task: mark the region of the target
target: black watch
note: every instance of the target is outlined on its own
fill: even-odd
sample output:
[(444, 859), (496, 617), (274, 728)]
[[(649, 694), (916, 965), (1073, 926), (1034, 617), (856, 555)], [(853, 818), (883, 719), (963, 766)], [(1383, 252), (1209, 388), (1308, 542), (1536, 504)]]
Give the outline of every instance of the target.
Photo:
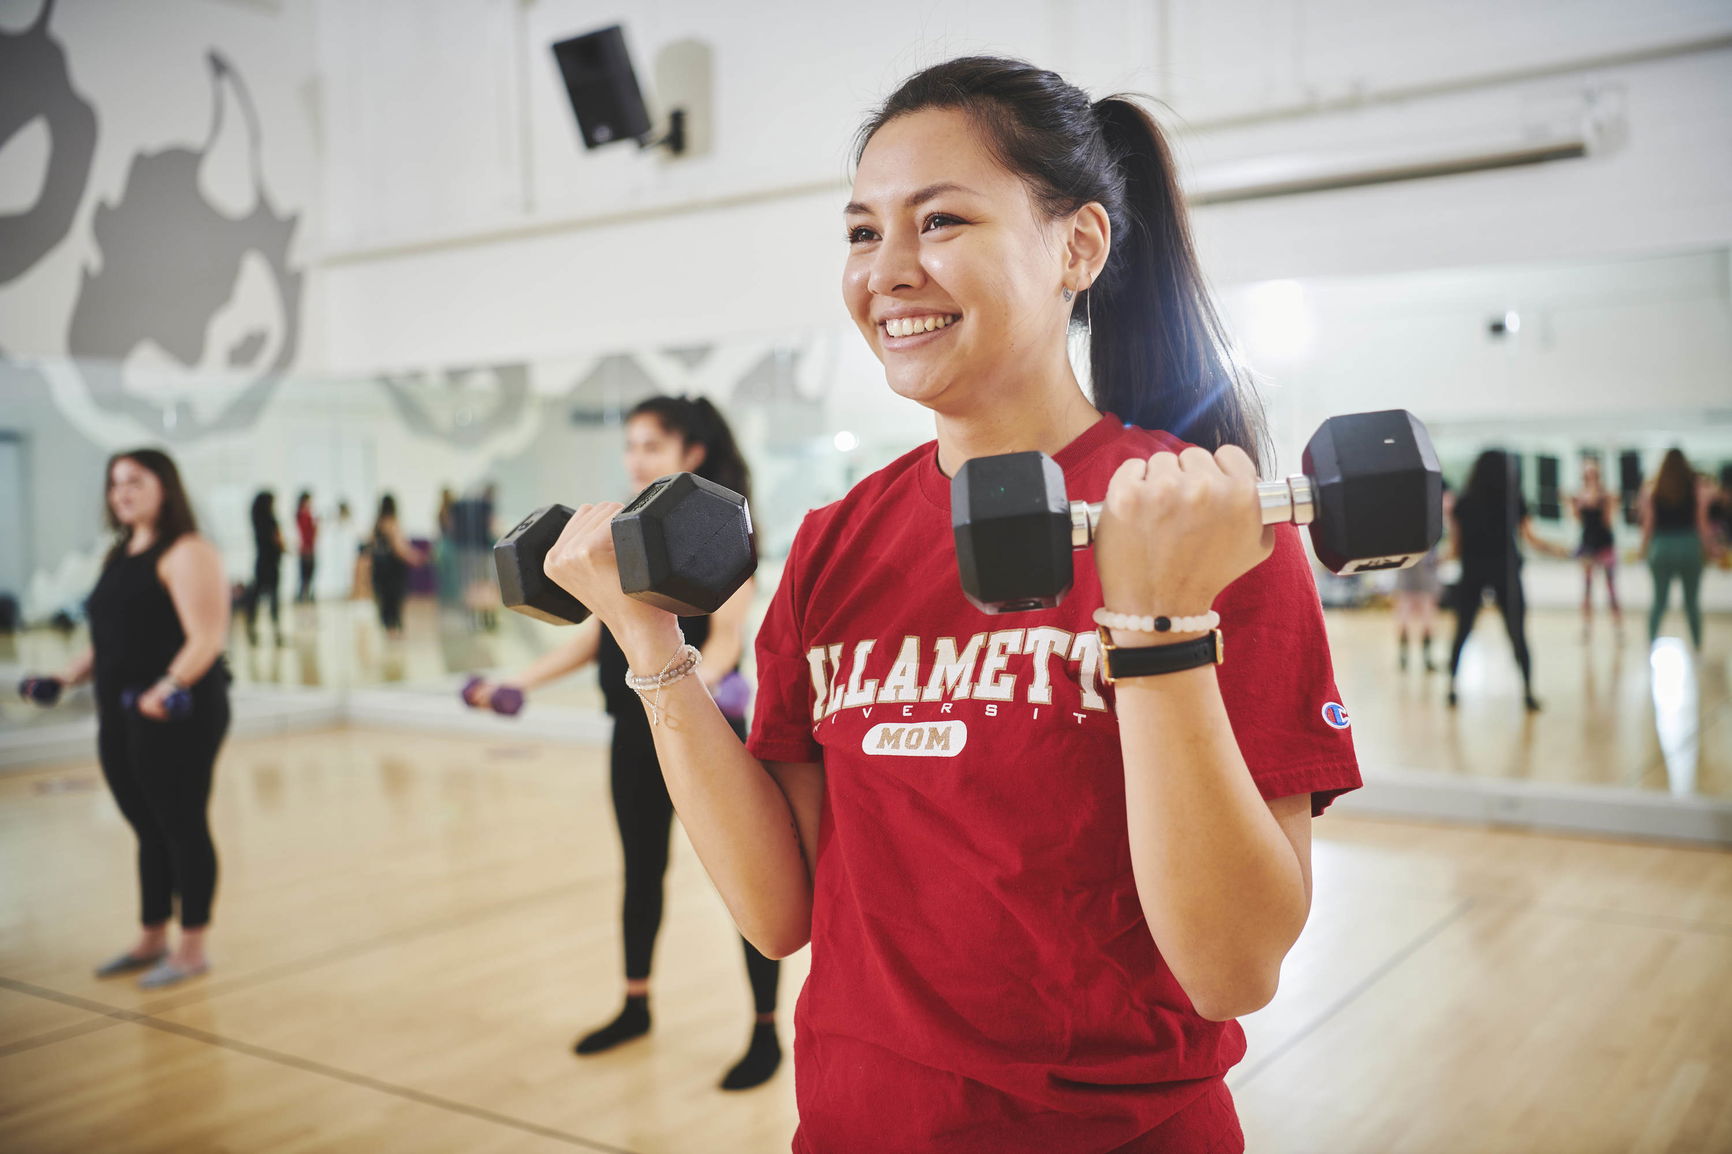
[(1204, 636), (1191, 641), (1159, 646), (1126, 648), (1113, 645), (1107, 627), (1099, 626), (1097, 630), (1102, 651), (1102, 666), (1106, 683), (1110, 685), (1121, 679), (1171, 673), (1224, 662), (1224, 646), (1220, 629), (1214, 629)]

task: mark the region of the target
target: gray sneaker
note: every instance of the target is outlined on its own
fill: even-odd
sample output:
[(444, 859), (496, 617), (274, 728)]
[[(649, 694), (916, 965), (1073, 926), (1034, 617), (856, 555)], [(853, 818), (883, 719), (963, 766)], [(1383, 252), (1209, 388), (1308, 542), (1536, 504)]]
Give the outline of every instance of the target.
[(165, 959), (140, 978), (137, 985), (142, 989), (160, 989), (175, 985), (181, 982), (207, 973), (209, 969), (208, 962), (192, 968), (183, 967), (170, 960)]
[(168, 953), (166, 949), (143, 957), (136, 956), (129, 951), (121, 954), (96, 968), (95, 976), (101, 980), (151, 968), (167, 959)]

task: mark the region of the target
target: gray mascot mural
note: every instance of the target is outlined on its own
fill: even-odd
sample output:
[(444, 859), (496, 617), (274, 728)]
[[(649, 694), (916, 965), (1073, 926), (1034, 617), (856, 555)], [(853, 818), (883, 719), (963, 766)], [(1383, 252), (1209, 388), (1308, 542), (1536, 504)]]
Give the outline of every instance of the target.
[(39, 117), (48, 131), (50, 148), (44, 180), (36, 201), (22, 212), (0, 214), (0, 285), (15, 280), (55, 248), (70, 233), (89, 179), (96, 148), (97, 116), (94, 107), (74, 89), (65, 51), (47, 32), (54, 2), (48, 0), (31, 26), (16, 35), (0, 31), (0, 149)]
[[(299, 217), (277, 213), (265, 188), (259, 156), (261, 135), (254, 105), (244, 82), (222, 56), (208, 55), (214, 107), (209, 132), (200, 147), (171, 147), (134, 156), (119, 201), (101, 204), (94, 213), (93, 232), (99, 255), (96, 271), (85, 267), (66, 341), (101, 408), (126, 415), (169, 441), (183, 441), (252, 424), (295, 354), (300, 332), (303, 274), (288, 255)], [(256, 255), (269, 272), (281, 310), (279, 340), (271, 341), (267, 328), (253, 327), (216, 354), (217, 366), (241, 382), (219, 408), (194, 404), (187, 398), (161, 398), (132, 387), (122, 366), (146, 340), (189, 369), (207, 364), (212, 323), (234, 295), (248, 254)], [(199, 170), (232, 104), (244, 118), (255, 203), (246, 215), (233, 216), (209, 201), (200, 187)]]

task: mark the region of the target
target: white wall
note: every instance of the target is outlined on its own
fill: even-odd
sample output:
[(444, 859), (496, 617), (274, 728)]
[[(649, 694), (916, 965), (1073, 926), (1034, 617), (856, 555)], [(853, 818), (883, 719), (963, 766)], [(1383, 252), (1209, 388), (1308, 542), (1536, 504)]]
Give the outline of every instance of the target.
[[(1732, 149), (1732, 5), (1681, 0), (1645, 5), (1557, 0), (1515, 6), (1434, 2), (1368, 5), (1350, 0), (891, 2), (861, 8), (774, 0), (747, 5), (661, 0), (620, 8), (570, 1), (350, 4), (327, 0), (318, 9), (329, 164), (326, 367), (346, 371), (836, 327), (843, 322), (836, 288), (842, 254), (836, 222), (849, 139), (863, 112), (914, 67), (969, 50), (1017, 53), (1057, 67), (1097, 93), (1131, 87), (1168, 98), (1187, 170), (1258, 156), (1339, 154), (1521, 132), (1571, 113), (1593, 91), (1608, 121), (1604, 144), (1587, 158), (1521, 169), (1205, 208), (1195, 214), (1199, 243), (1214, 282), (1228, 286), (1277, 277), (1338, 277), (1495, 263), (1552, 262), (1723, 246), (1732, 238)], [(716, 82), (713, 150), (677, 161), (622, 145), (585, 154), (545, 45), (622, 18), (645, 84), (664, 45), (695, 36), (713, 47)]]
[[(201, 294), (208, 286), (216, 299), (204, 356), (184, 363), (141, 340), (133, 352), (151, 376), (233, 371), (230, 341), (255, 328), (264, 335), (267, 352), (285, 339), (284, 307), (269, 280), (245, 262), (237, 279), (221, 262), (201, 261), (195, 238), (173, 235), (188, 215), (207, 205), (230, 218), (243, 218), (266, 197), (276, 215), (296, 220), (288, 248), (289, 264), (302, 270), (320, 250), (312, 9), (304, 0), (265, 5), (199, 0), (164, 0), (141, 6), (109, 0), (60, 0), (49, 15), (48, 34), (63, 50), (73, 90), (95, 109), (97, 138), (88, 180), (79, 190), (73, 224), (63, 240), (17, 279), (0, 286), (0, 352), (18, 356), (56, 356), (69, 352), (68, 331), (85, 276), (113, 272), (117, 253), (105, 250), (95, 224), (100, 209), (161, 216), (162, 246), (153, 256), (156, 292)], [(38, 198), (49, 162), (51, 137), (40, 115), (0, 147), (0, 213), (21, 212)], [(195, 188), (175, 189), (180, 198), (153, 197), (147, 205), (125, 204), (130, 178), (142, 157), (177, 148), (202, 152)], [(0, 0), (0, 28), (15, 35), (36, 23), (44, 0)], [(219, 54), (240, 83), (213, 83), (210, 55)], [(302, 346), (320, 341), (302, 325)], [(232, 277), (227, 284), (207, 286), (212, 275)]]

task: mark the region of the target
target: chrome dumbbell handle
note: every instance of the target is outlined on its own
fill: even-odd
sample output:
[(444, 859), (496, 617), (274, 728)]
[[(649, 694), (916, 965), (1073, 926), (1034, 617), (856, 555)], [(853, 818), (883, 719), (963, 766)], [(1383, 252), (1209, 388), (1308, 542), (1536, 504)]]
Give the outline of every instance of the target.
[[(1295, 474), (1283, 479), (1259, 482), (1257, 486), (1261, 523), (1265, 525), (1287, 523), (1308, 526), (1315, 518), (1316, 509), (1312, 481), (1307, 475)], [(1072, 530), (1072, 546), (1079, 549), (1090, 545), (1102, 514), (1103, 503), (1071, 502), (1069, 506)]]

